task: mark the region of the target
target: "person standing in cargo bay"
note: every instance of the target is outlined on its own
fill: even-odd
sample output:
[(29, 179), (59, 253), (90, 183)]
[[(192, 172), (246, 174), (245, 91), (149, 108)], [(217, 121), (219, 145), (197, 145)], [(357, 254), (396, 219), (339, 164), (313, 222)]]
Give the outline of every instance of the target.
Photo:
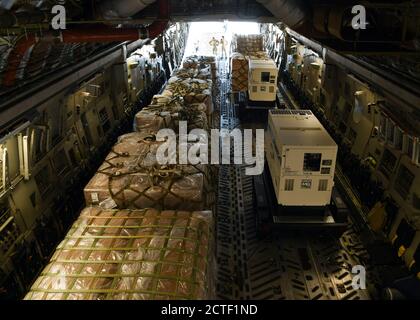
[(213, 46), (213, 55), (217, 57), (218, 53), (219, 40), (218, 42), (214, 36), (209, 43), (212, 48)]
[(224, 37), (223, 35), (220, 41), (221, 51), (221, 57), (223, 58), (227, 58), (227, 54), (226, 50), (227, 42)]
[(197, 40), (194, 45), (195, 47), (195, 54), (198, 55), (199, 50), (200, 46), (200, 42), (201, 41)]

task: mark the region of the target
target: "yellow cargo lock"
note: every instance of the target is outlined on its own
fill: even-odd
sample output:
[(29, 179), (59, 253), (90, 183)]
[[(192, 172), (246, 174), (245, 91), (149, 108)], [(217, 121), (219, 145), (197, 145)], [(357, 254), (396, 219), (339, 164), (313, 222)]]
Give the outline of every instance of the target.
[(371, 228), (374, 232), (379, 232), (383, 229), (386, 219), (386, 215), (385, 206), (382, 202), (378, 202), (372, 209), (369, 214), (368, 217), (368, 222)]
[(403, 256), (407, 249), (406, 250), (405, 246), (402, 245), (402, 247), (401, 245), (398, 251), (398, 257), (402, 258), (401, 257)]

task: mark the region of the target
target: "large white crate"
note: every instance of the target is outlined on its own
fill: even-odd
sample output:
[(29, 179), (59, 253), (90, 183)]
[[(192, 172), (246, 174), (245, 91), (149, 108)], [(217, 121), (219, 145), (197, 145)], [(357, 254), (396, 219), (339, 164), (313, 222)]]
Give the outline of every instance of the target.
[(270, 60), (249, 59), (249, 83), (248, 87), (249, 93), (249, 98), (251, 101), (272, 102), (276, 100), (278, 71), (277, 67), (273, 60), (269, 59)]
[(279, 205), (288, 206), (308, 206), (315, 207), (328, 205), (331, 199), (331, 195), (334, 185), (334, 178), (338, 146), (311, 111), (270, 110), (268, 127), (265, 140), (267, 158), (274, 187)]

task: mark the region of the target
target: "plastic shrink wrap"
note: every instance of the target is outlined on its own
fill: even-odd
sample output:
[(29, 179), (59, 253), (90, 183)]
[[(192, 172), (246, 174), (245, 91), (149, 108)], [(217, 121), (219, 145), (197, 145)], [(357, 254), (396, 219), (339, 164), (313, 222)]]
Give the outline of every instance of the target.
[(231, 57), (231, 63), (232, 85), (232, 92), (243, 92), (248, 90), (249, 80), (249, 60), (266, 60), (270, 59), (267, 53), (263, 51), (258, 51), (254, 52), (249, 52), (245, 55), (241, 53), (233, 53)]
[(164, 95), (156, 95), (149, 106), (142, 109), (135, 117), (136, 132), (156, 134), (160, 129), (171, 129), (179, 133), (179, 121), (186, 121), (188, 128), (187, 127), (188, 132), (194, 129), (201, 129), (208, 130), (208, 125), (207, 106), (203, 103), (185, 105), (182, 98), (174, 98)]
[(47, 266), (33, 285), (24, 300), (119, 300), (214, 299), (213, 280), (214, 276), (213, 241), (213, 221), (211, 212), (160, 211), (151, 209), (133, 211), (127, 210), (104, 210), (92, 207), (84, 210), (55, 252)]
[(211, 72), (210, 67), (203, 69), (188, 69), (182, 68), (174, 71), (172, 75), (174, 77), (176, 77), (182, 79), (194, 79), (209, 80), (213, 80)]
[(183, 64), (183, 68), (188, 69), (204, 69), (208, 67), (209, 65), (211, 72), (213, 81), (214, 80), (215, 81), (217, 77), (217, 68), (216, 61), (215, 57), (207, 56), (190, 56), (185, 59)]
[(232, 87), (232, 91), (235, 92), (247, 91), (248, 87), (249, 67), (249, 62), (245, 56), (239, 53), (234, 53), (231, 58), (231, 65)]
[(176, 77), (172, 77), (168, 82), (168, 84), (162, 94), (172, 98), (181, 97), (183, 98), (186, 105), (201, 103), (204, 103), (206, 106), (206, 114), (211, 115), (214, 110), (212, 95), (212, 80), (188, 79), (181, 79)]
[(242, 54), (246, 55), (253, 52), (259, 52), (264, 51), (264, 44), (263, 35), (259, 34), (255, 34), (257, 35), (235, 35), (233, 38), (232, 47), (234, 52), (242, 53)]

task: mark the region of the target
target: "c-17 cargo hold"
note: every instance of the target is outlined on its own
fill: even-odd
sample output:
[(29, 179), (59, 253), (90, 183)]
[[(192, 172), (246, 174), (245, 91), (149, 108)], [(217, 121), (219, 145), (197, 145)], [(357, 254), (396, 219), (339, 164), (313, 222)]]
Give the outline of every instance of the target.
[[(66, 4), (66, 29), (57, 30), (53, 27), (50, 1), (0, 1), (0, 300), (207, 300), (341, 300), (420, 299), (420, 140), (418, 108), (420, 101), (419, 50), (418, 5), (391, 1), (386, 7), (372, 0), (365, 3), (369, 29), (355, 31), (349, 21), (355, 1), (340, 5), (332, 1), (267, 1), (245, 0), (235, 7), (232, 1), (150, 1), (146, 4), (134, 1), (72, 1)], [(365, 286), (354, 286), (355, 270), (365, 270)], [(261, 172), (249, 170), (252, 164), (243, 159), (261, 159)], [(179, 145), (171, 147), (164, 133), (173, 132)], [(162, 163), (162, 157), (176, 162)]]

